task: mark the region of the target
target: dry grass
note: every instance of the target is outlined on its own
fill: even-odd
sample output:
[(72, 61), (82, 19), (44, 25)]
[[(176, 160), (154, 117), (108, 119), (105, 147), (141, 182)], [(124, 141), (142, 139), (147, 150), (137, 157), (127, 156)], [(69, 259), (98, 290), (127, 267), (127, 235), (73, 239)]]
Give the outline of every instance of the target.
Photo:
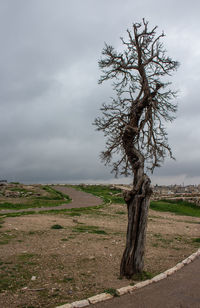
[[(85, 214), (83, 209), (78, 214), (77, 218), (62, 214), (35, 215), (5, 218), (1, 228), (0, 251), (0, 267), (2, 275), (0, 281), (1, 293), (0, 306), (5, 308), (18, 307), (22, 308), (39, 307), (54, 307), (60, 304), (77, 300), (93, 295), (107, 289), (113, 289), (127, 285), (130, 281), (119, 279), (119, 264), (124, 247), (127, 219), (125, 206), (119, 204), (108, 206)], [(200, 225), (199, 218), (187, 217), (157, 212), (150, 210), (145, 263), (145, 270), (152, 275), (159, 273), (173, 266), (196, 250), (199, 244), (192, 239), (199, 237)], [(53, 225), (58, 225), (63, 228), (52, 229)]]

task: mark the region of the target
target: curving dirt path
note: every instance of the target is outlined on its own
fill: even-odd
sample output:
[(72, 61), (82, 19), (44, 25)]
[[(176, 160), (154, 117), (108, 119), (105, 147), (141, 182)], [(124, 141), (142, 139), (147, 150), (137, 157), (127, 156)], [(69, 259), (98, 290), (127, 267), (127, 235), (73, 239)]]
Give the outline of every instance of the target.
[(96, 197), (92, 195), (75, 189), (70, 187), (62, 186), (57, 185), (53, 188), (65, 194), (69, 195), (69, 196), (72, 200), (71, 202), (67, 204), (63, 204), (59, 206), (51, 207), (44, 207), (32, 208), (16, 210), (0, 210), (0, 214), (23, 212), (30, 212), (32, 211), (37, 212), (51, 210), (68, 209), (85, 207), (96, 206), (102, 204), (102, 199), (98, 197)]
[[(97, 206), (103, 203), (102, 199), (91, 194), (80, 191), (70, 187), (60, 186), (54, 186), (55, 189), (65, 194), (69, 195), (72, 200), (72, 202), (66, 205), (65, 206), (70, 209), (71, 208), (79, 208), (84, 207)], [(57, 206), (56, 208), (58, 208)]]

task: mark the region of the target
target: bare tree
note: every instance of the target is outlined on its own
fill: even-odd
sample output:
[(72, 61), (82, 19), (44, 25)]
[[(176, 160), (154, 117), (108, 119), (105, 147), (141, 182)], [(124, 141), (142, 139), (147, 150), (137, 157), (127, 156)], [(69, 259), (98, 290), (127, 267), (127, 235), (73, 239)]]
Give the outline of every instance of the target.
[(111, 98), (110, 103), (104, 103), (101, 109), (103, 116), (95, 119), (94, 123), (99, 131), (103, 131), (106, 138), (106, 149), (101, 155), (102, 160), (107, 164), (112, 164), (114, 175), (133, 175), (133, 187), (131, 191), (124, 194), (124, 198), (126, 202), (128, 211), (128, 222), (126, 243), (126, 247), (121, 262), (120, 272), (121, 276), (131, 277), (135, 273), (143, 271), (146, 230), (149, 204), (152, 191), (149, 178), (145, 172), (148, 168), (152, 173), (154, 168), (160, 166), (167, 154), (173, 158), (172, 153), (167, 141), (167, 134), (162, 122), (173, 120), (176, 109), (176, 105), (171, 102), (176, 97), (176, 92), (169, 88), (170, 84), (166, 79), (166, 76), (170, 76), (171, 72), (177, 69), (178, 63), (167, 56), (161, 40), (165, 36), (164, 33), (156, 35), (157, 26), (149, 30), (148, 22), (144, 20), (140, 23), (134, 23), (131, 30), (127, 30), (127, 39), (121, 38), (123, 51), (117, 52), (112, 46), (105, 44), (99, 66), (103, 73), (99, 81), (100, 84), (107, 80), (113, 80), (113, 88), (116, 94), (115, 98)]

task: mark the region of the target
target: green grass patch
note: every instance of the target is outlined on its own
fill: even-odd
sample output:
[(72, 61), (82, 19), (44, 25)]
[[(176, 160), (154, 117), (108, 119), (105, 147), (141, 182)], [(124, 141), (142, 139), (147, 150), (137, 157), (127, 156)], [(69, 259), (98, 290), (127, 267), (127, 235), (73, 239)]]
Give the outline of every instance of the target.
[(69, 213), (69, 216), (74, 217), (79, 217), (83, 214), (77, 212), (73, 212), (73, 211)]
[(185, 220), (187, 221), (182, 221), (189, 224), (200, 224), (200, 220), (199, 222), (197, 221), (189, 221)]
[(195, 238), (194, 237), (193, 242), (198, 243), (200, 243), (200, 238)]
[(121, 215), (125, 215), (127, 213), (123, 211), (116, 211), (115, 214)]
[(27, 189), (19, 187), (13, 187), (9, 188), (10, 191), (14, 191), (15, 193), (15, 191), (23, 193), (25, 193), (29, 192)]
[(34, 199), (26, 199), (28, 200), (24, 203), (19, 203), (5, 202), (1, 202), (0, 205), (0, 209), (18, 210), (31, 208), (50, 207), (58, 206), (64, 203), (66, 203), (66, 200), (61, 200), (63, 201), (53, 199), (55, 200), (44, 199), (44, 197), (38, 197), (38, 199), (32, 198)]
[(73, 232), (82, 233), (87, 233), (100, 234), (104, 234), (102, 235), (109, 234), (105, 231), (98, 228), (100, 227), (96, 226), (87, 226), (79, 225), (75, 227), (74, 226), (72, 230)]
[(153, 274), (149, 272), (143, 271), (144, 272), (134, 274), (131, 278), (132, 280), (137, 281), (142, 281), (153, 278), (154, 276)]
[(73, 187), (83, 191), (94, 195), (98, 197), (102, 198), (105, 203), (111, 203), (124, 204), (125, 202), (123, 198), (124, 197), (118, 196), (115, 195), (121, 193), (121, 190), (117, 189), (114, 189), (109, 186), (97, 185), (79, 185), (77, 186), (73, 186)]
[(8, 232), (0, 232), (0, 245), (5, 245), (9, 243), (10, 241), (11, 240), (16, 237), (15, 236), (15, 235), (7, 233)]
[[(66, 209), (56, 210), (54, 209), (50, 210), (38, 211), (39, 214), (43, 214), (44, 215), (49, 214), (53, 214), (53, 215), (57, 214), (61, 214), (70, 216), (74, 217), (75, 216), (80, 216), (83, 214), (101, 215), (101, 212), (97, 210), (103, 206), (98, 206), (96, 207), (81, 208), (71, 209)], [(1, 214), (0, 212), (0, 217), (17, 217), (21, 216), (26, 215), (36, 214), (36, 211), (25, 211), (21, 212), (3, 213)], [(102, 214), (103, 216), (103, 213)]]
[(0, 291), (2, 291), (10, 289), (11, 281), (10, 281), (11, 279), (7, 276), (4, 274), (5, 275), (1, 274), (0, 275)]
[(162, 239), (162, 235), (160, 233), (156, 233), (152, 235), (154, 236), (154, 237), (158, 239)]
[(30, 260), (31, 259), (37, 255), (35, 254), (28, 253), (24, 253), (17, 256), (18, 261), (21, 261), (26, 262)]
[(104, 290), (104, 292), (110, 294), (115, 297), (118, 297), (119, 295), (117, 292), (117, 290), (113, 288), (108, 288)]
[(55, 224), (51, 226), (51, 229), (63, 229), (63, 227), (62, 226), (58, 224)]
[[(165, 245), (160, 247), (165, 247), (169, 246), (169, 244), (174, 240), (170, 238), (164, 238), (161, 234), (157, 233), (159, 234), (153, 234), (157, 241), (159, 241), (159, 243)], [(158, 244), (158, 242), (151, 244), (155, 247), (161, 246)], [(178, 241), (180, 241), (179, 239)]]
[(24, 212), (19, 212), (7, 213), (1, 214), (0, 212), (0, 216), (7, 217), (19, 217), (21, 216), (35, 214), (36, 212), (34, 211), (22, 211)]
[(151, 209), (156, 211), (165, 212), (169, 212), (173, 213), (177, 215), (189, 216), (196, 217), (200, 217), (200, 207), (185, 201), (177, 201), (161, 200), (159, 201), (151, 201), (150, 206)]
[(152, 246), (156, 248), (160, 246), (159, 245), (156, 241), (156, 243), (152, 243)]
[(63, 282), (67, 283), (72, 282), (74, 282), (74, 278), (70, 277), (64, 277), (63, 280)]
[(11, 262), (0, 262), (0, 292), (7, 290), (10, 291), (14, 291), (23, 287), (27, 285), (29, 282), (31, 278), (35, 273), (34, 266), (37, 264), (32, 262), (32, 260), (36, 255), (30, 254), (26, 253), (28, 254), (22, 254), (18, 255), (15, 263)]
[(48, 200), (48, 199), (51, 200), (65, 200), (65, 201), (67, 200), (68, 202), (71, 201), (70, 197), (67, 195), (59, 191), (58, 191), (52, 187), (50, 186), (44, 186), (43, 189), (44, 190), (46, 191), (51, 195), (42, 197), (43, 199)]
[(81, 216), (83, 214), (101, 215), (100, 209), (103, 208), (103, 205), (99, 205), (101, 206), (87, 207), (77, 208), (67, 209), (55, 210), (57, 209), (43, 211), (39, 211), (40, 214), (62, 214), (72, 216)]
[[(30, 196), (26, 198), (26, 201), (20, 202), (15, 200), (15, 202), (7, 202), (1, 201), (0, 204), (0, 209), (4, 209), (15, 210), (42, 207), (51, 207), (58, 206), (64, 203), (69, 203), (71, 200), (68, 195), (62, 193), (49, 186), (42, 186), (42, 189), (48, 192), (48, 196)], [(12, 190), (19, 191), (19, 188), (12, 188)], [(25, 189), (21, 189), (21, 191), (26, 191)]]

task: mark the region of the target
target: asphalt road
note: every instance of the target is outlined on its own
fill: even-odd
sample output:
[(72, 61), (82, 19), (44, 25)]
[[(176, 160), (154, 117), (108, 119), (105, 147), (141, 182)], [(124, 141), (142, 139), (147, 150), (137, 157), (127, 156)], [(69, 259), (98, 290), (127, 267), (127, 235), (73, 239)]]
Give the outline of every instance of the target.
[(156, 283), (151, 284), (141, 289), (135, 291), (134, 293), (115, 298), (98, 304), (92, 305), (91, 308), (200, 308), (200, 257), (196, 259), (188, 265), (184, 266), (181, 270), (163, 280)]

